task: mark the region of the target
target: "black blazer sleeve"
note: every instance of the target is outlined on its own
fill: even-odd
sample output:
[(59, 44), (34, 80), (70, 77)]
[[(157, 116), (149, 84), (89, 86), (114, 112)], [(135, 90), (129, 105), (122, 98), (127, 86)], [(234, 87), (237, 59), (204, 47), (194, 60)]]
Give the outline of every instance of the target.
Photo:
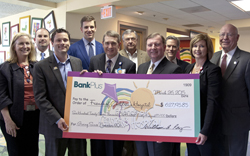
[(208, 62), (208, 66), (204, 70), (204, 74), (201, 74), (200, 77), (201, 103), (201, 119), (202, 127), (200, 133), (205, 135), (208, 136), (212, 129), (214, 121), (215, 118), (219, 107), (219, 102), (221, 83), (222, 79), (220, 66), (219, 68), (218, 66), (211, 64), (213, 63)]

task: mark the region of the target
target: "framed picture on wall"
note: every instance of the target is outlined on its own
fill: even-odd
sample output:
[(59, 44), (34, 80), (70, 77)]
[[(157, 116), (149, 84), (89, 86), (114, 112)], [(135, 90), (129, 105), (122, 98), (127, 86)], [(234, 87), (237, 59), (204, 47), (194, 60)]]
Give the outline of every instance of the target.
[(42, 28), (42, 23), (43, 19), (41, 18), (32, 18), (31, 25), (31, 29), (30, 33), (32, 38), (35, 38), (35, 34), (38, 29)]
[(11, 40), (10, 40), (11, 42), (13, 38), (19, 31), (19, 24), (18, 24), (11, 26)]
[(0, 64), (2, 64), (6, 59), (6, 51), (0, 51)]
[(55, 16), (54, 15), (54, 11), (52, 10), (44, 19), (44, 27), (51, 33), (57, 28), (56, 25)]
[(25, 17), (20, 17), (19, 22), (19, 32), (22, 32), (28, 34), (30, 33), (30, 16), (23, 16)]
[(4, 22), (6, 23), (2, 23), (2, 46), (4, 47), (8, 47), (10, 44), (10, 22)]

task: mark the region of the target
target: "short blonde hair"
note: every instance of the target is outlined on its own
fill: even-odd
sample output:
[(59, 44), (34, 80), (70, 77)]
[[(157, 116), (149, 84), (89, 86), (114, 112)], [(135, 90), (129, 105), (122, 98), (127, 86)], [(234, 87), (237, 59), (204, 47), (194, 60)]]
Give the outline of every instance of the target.
[(204, 40), (206, 42), (207, 52), (207, 59), (209, 59), (209, 61), (212, 57), (214, 53), (214, 50), (211, 38), (206, 34), (199, 34), (195, 36), (190, 42), (190, 52), (192, 57), (194, 58), (193, 52), (192, 49), (195, 43), (200, 42), (198, 41)]
[(17, 55), (15, 50), (16, 42), (19, 38), (23, 36), (27, 36), (29, 38), (31, 47), (31, 51), (28, 56), (28, 60), (31, 61), (35, 62), (36, 60), (36, 56), (35, 52), (36, 53), (34, 45), (33, 45), (31, 36), (29, 34), (21, 33), (17, 33), (13, 38), (11, 42), (10, 49), (10, 58), (6, 61), (9, 61), (11, 63), (17, 63), (18, 61)]

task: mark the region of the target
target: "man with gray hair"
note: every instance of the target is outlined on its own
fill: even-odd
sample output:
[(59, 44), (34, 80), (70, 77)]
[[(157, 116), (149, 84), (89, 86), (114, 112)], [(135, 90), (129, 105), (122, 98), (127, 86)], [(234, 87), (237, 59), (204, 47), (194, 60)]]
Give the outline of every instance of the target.
[(150, 60), (150, 59), (146, 52), (139, 49), (137, 49), (138, 36), (137, 35), (136, 31), (130, 30), (132, 29), (128, 29), (123, 32), (122, 36), (124, 48), (120, 51), (119, 52), (121, 55), (127, 58), (128, 58), (136, 64), (136, 68), (138, 69), (139, 65), (146, 62)]
[(180, 41), (177, 37), (173, 36), (168, 36), (166, 39), (166, 48), (165, 52), (166, 54), (166, 58), (171, 62), (180, 66), (182, 69), (184, 71), (186, 67), (189, 63), (186, 62), (176, 58), (176, 55), (179, 50), (180, 42)]

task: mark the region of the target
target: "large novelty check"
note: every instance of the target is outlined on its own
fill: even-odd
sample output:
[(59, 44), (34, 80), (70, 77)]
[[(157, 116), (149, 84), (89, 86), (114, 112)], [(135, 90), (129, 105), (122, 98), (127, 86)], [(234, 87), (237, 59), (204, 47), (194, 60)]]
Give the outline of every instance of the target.
[(195, 142), (200, 130), (200, 102), (199, 75), (195, 74), (154, 74), (150, 75), (142, 74), (104, 74), (100, 76), (96, 73), (86, 73), (80, 76), (78, 72), (69, 72), (68, 77), (65, 110), (65, 121), (69, 126), (69, 130), (63, 133), (63, 137), (68, 138), (83, 138), (100, 139), (123, 140), (157, 141), (176, 142)]

